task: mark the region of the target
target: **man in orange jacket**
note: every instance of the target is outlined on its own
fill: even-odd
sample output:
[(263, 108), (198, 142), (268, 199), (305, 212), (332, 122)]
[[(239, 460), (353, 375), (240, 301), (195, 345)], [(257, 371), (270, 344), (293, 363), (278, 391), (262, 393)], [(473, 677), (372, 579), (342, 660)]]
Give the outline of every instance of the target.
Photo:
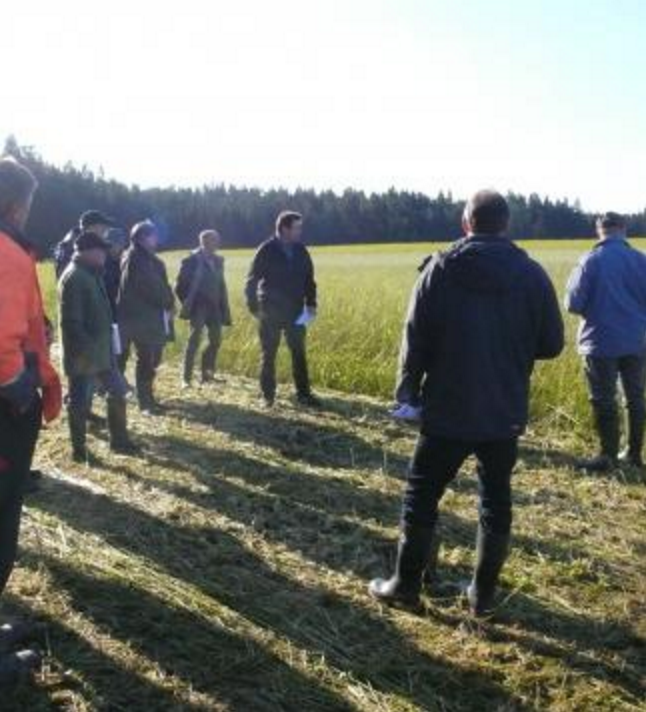
[[(4, 590), (15, 563), (25, 484), (42, 421), (49, 422), (59, 414), (61, 407), (61, 389), (59, 379), (49, 360), (44, 315), (33, 250), (23, 235), (37, 184), (31, 172), (12, 158), (0, 159), (0, 595)], [(18, 650), (30, 632), (27, 626), (18, 624), (0, 626), (0, 689), (23, 677), (39, 664), (39, 655), (32, 650)]]

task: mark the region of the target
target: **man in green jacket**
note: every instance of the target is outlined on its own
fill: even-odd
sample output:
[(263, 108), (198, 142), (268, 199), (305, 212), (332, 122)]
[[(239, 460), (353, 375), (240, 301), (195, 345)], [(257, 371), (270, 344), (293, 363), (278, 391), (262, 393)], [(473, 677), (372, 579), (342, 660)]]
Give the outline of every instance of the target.
[(127, 384), (117, 367), (113, 348), (112, 313), (103, 278), (103, 270), (109, 245), (99, 236), (91, 232), (82, 232), (75, 241), (75, 251), (71, 262), (62, 274), (59, 285), (61, 330), (62, 334), (64, 370), (69, 379), (68, 416), (73, 458), (76, 462), (87, 462), (89, 458), (86, 442), (87, 420), (94, 388), (97, 382), (107, 394), (108, 425), (111, 451), (132, 455), (136, 449), (130, 441), (127, 430), (126, 403)]
[(138, 403), (142, 412), (151, 415), (158, 414), (161, 409), (154, 396), (154, 382), (165, 344), (173, 338), (172, 319), (174, 298), (163, 261), (155, 255), (159, 237), (157, 227), (150, 221), (143, 221), (134, 226), (131, 232), (131, 245), (123, 256), (120, 288), (117, 303), (117, 315), (123, 350), (120, 362), (121, 370), (125, 370), (131, 343), (136, 350), (136, 364), (135, 375)]
[(202, 384), (213, 381), (217, 356), (221, 342), (222, 326), (231, 326), (231, 318), (228, 295), (224, 272), (224, 258), (216, 253), (221, 244), (221, 238), (217, 230), (205, 230), (199, 234), (199, 247), (182, 261), (175, 288), (175, 293), (183, 305), (179, 316), (190, 321), (190, 333), (184, 356), (183, 369), (183, 383), (186, 388), (191, 384), (195, 359), (205, 327), (208, 335), (208, 345), (202, 354), (201, 363)]

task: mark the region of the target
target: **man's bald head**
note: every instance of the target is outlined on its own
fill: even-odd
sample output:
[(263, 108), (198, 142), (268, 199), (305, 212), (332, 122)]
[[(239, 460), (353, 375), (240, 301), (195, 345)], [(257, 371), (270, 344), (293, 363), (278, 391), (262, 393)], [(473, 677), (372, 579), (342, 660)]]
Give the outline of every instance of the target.
[(202, 249), (211, 253), (215, 252), (221, 246), (221, 237), (218, 231), (213, 229), (209, 229), (201, 232), (199, 236), (199, 243)]
[(474, 234), (497, 235), (505, 233), (509, 225), (510, 213), (509, 206), (504, 196), (493, 190), (482, 190), (474, 194), (466, 204), (463, 217), (463, 227), (468, 234)]

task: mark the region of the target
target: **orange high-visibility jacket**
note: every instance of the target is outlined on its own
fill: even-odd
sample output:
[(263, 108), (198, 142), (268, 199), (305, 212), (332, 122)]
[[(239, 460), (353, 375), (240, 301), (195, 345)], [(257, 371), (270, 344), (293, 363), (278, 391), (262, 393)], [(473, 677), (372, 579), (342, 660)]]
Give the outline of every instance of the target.
[(25, 352), (32, 352), (38, 356), (39, 372), (42, 385), (46, 387), (57, 382), (58, 377), (49, 359), (42, 298), (36, 270), (35, 259), (26, 249), (4, 232), (0, 231), (0, 384), (5, 384), (16, 378), (25, 367)]

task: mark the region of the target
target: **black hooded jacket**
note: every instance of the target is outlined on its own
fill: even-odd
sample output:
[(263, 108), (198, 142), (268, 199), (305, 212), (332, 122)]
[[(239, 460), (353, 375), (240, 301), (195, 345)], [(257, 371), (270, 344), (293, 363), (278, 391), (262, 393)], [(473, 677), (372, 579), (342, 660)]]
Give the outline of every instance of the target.
[(422, 432), (428, 435), (464, 440), (483, 441), (507, 439), (522, 434), (527, 424), (530, 377), (536, 360), (556, 358), (564, 346), (563, 323), (555, 291), (543, 268), (512, 242), (502, 237), (477, 235), (459, 240), (449, 251), (435, 255), (425, 267), (412, 294), (400, 355), (400, 380), (406, 380), (409, 390), (422, 391), (423, 419)]

